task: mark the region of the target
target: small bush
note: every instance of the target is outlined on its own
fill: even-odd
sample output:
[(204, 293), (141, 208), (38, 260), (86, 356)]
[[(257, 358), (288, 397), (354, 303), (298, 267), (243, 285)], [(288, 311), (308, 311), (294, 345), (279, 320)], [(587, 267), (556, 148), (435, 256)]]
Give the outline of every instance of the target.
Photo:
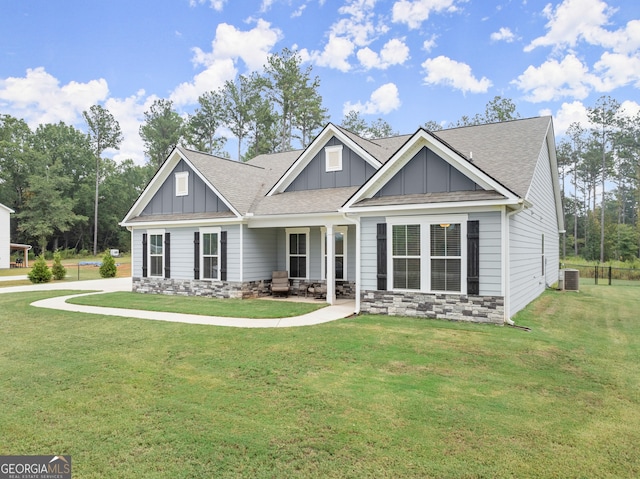
[(32, 269), (28, 275), (29, 280), (33, 283), (46, 283), (50, 281), (52, 277), (52, 273), (47, 264), (44, 255), (40, 255), (35, 262)]
[(53, 256), (52, 275), (55, 280), (63, 280), (66, 276), (66, 268), (62, 265), (61, 260), (61, 256), (60, 252), (55, 252)]
[(115, 277), (117, 272), (117, 268), (113, 257), (107, 249), (102, 259), (102, 263), (99, 269), (100, 275), (103, 278), (111, 278)]

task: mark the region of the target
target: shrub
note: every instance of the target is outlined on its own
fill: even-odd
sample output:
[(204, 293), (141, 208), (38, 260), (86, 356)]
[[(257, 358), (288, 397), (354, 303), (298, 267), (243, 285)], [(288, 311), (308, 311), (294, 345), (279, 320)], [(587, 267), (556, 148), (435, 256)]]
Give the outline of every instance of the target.
[(117, 272), (117, 268), (113, 257), (107, 249), (102, 259), (102, 263), (99, 269), (100, 275), (103, 278), (111, 278), (115, 277)]
[(66, 268), (62, 265), (61, 260), (61, 252), (55, 252), (53, 256), (53, 261), (52, 270), (53, 278), (56, 280), (63, 280), (66, 275)]
[(52, 272), (47, 265), (44, 255), (40, 255), (35, 262), (32, 269), (28, 275), (29, 280), (33, 283), (45, 283), (50, 281), (52, 276)]

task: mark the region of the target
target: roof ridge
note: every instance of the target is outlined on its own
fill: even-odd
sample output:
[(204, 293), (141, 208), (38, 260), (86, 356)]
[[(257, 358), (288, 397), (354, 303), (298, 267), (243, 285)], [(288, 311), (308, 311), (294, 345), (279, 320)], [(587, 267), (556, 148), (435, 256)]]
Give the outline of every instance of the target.
[(199, 151), (194, 149), (181, 146), (175, 147), (184, 151), (195, 153), (201, 155), (208, 156), (215, 159), (225, 161), (234, 164), (240, 165), (244, 165), (248, 167), (257, 168), (265, 171), (265, 168), (255, 165), (242, 161), (223, 157), (206, 152)]

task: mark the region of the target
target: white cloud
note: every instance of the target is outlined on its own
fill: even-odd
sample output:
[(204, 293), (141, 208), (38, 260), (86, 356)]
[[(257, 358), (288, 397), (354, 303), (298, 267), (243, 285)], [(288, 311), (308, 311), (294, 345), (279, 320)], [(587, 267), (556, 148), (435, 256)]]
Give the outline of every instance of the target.
[(345, 72), (351, 69), (348, 59), (353, 53), (355, 48), (354, 44), (348, 38), (331, 35), (322, 52), (315, 51), (309, 52), (305, 50), (301, 51), (301, 55), (303, 59), (309, 59), (315, 62), (318, 66), (322, 66), (336, 69)]
[(357, 46), (364, 46), (369, 44), (376, 34), (386, 31), (384, 24), (377, 27), (374, 24), (374, 9), (376, 0), (349, 0), (346, 5), (339, 8), (338, 11), (341, 15), (347, 15), (347, 17), (341, 19), (332, 25), (329, 33), (338, 36), (343, 36), (351, 40)]
[(255, 28), (247, 31), (238, 30), (232, 25), (224, 23), (218, 25), (215, 37), (212, 43), (212, 50), (208, 53), (197, 47), (193, 49), (194, 53), (193, 62), (195, 66), (204, 66), (206, 69), (194, 76), (193, 80), (178, 85), (169, 97), (178, 105), (183, 105), (196, 103), (199, 96), (207, 91), (214, 90), (222, 86), (226, 80), (232, 80), (237, 73), (236, 63), (238, 59), (242, 59), (248, 69), (253, 71), (262, 69), (267, 60), (270, 51), (282, 35), (279, 29), (274, 28), (266, 21), (258, 20)]
[(423, 46), (422, 47), (427, 53), (431, 51), (436, 45), (436, 40), (437, 36), (434, 34), (428, 39), (423, 42)]
[(550, 46), (556, 48), (575, 47), (579, 41), (584, 41), (589, 44), (610, 48), (617, 52), (624, 53), (629, 53), (640, 47), (640, 20), (632, 20), (625, 26), (615, 31), (611, 31), (604, 28), (609, 23), (609, 19), (616, 10), (602, 0), (565, 0), (554, 9), (549, 3), (541, 12), (548, 18), (547, 33), (543, 36), (535, 38), (530, 44), (525, 47), (525, 51), (530, 51), (538, 47)]
[[(569, 126), (573, 123), (580, 123), (583, 127), (587, 127), (589, 123), (587, 111), (587, 107), (580, 101), (574, 101), (570, 103), (564, 102), (553, 117), (554, 131), (556, 135), (563, 136), (566, 132)], [(549, 110), (544, 110), (539, 113), (545, 115), (551, 114)]]
[(621, 103), (621, 108), (624, 116), (633, 117), (637, 116), (640, 112), (640, 104), (634, 101), (626, 100)]
[(505, 27), (501, 27), (498, 32), (491, 33), (490, 38), (493, 41), (504, 41), (508, 43), (513, 42), (516, 38), (513, 32), (509, 28)]
[(419, 28), (423, 22), (427, 20), (429, 16), (432, 12), (439, 13), (443, 11), (452, 12), (458, 11), (455, 5), (455, 0), (400, 0), (395, 2), (392, 8), (392, 21), (395, 23), (405, 23), (411, 29)]
[(217, 11), (222, 11), (225, 3), (228, 1), (226, 0), (190, 0), (190, 6), (194, 7), (198, 5), (198, 4), (202, 4), (209, 3), (211, 8)]
[(604, 92), (608, 92), (620, 87), (633, 83), (636, 88), (640, 88), (640, 57), (617, 53), (604, 52), (599, 61), (594, 64), (594, 71), (599, 74), (599, 78), (596, 84), (596, 90)]
[(32, 128), (42, 123), (54, 123), (62, 121), (68, 124), (75, 124), (80, 121), (82, 112), (89, 109), (93, 105), (101, 102), (108, 97), (108, 86), (106, 80), (102, 79), (94, 80), (84, 83), (73, 81), (61, 86), (59, 80), (45, 71), (44, 66), (33, 69), (27, 69), (25, 77), (11, 77), (4, 79), (0, 79), (0, 108), (18, 118), (23, 118)]
[(539, 67), (529, 66), (524, 73), (511, 83), (527, 94), (525, 100), (533, 102), (539, 102), (557, 100), (566, 97), (578, 99), (583, 99), (587, 97), (597, 79), (588, 72), (588, 67), (581, 62), (575, 55), (569, 54), (560, 63), (556, 60), (548, 60)]
[(409, 48), (402, 40), (396, 39), (392, 39), (385, 44), (379, 54), (366, 47), (358, 51), (357, 56), (361, 64), (367, 69), (377, 68), (380, 69), (386, 69), (393, 65), (405, 64), (409, 57)]
[(355, 103), (347, 102), (343, 105), (343, 114), (345, 115), (351, 111), (356, 111), (365, 114), (387, 114), (399, 108), (401, 103), (397, 86), (393, 83), (387, 83), (375, 90), (371, 95), (369, 100), (364, 103), (359, 102)]
[(469, 65), (456, 61), (444, 56), (439, 56), (435, 58), (427, 59), (422, 65), (427, 75), (424, 79), (426, 84), (443, 85), (448, 85), (465, 93), (469, 92), (474, 93), (486, 93), (493, 83), (485, 77), (478, 80), (473, 74)]

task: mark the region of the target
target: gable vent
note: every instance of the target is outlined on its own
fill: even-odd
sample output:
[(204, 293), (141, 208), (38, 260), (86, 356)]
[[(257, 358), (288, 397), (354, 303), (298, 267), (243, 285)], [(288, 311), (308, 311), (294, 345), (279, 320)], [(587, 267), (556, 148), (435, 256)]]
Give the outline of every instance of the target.
[(337, 145), (335, 146), (329, 146), (325, 148), (326, 164), (326, 172), (335, 171), (342, 171), (342, 145)]

